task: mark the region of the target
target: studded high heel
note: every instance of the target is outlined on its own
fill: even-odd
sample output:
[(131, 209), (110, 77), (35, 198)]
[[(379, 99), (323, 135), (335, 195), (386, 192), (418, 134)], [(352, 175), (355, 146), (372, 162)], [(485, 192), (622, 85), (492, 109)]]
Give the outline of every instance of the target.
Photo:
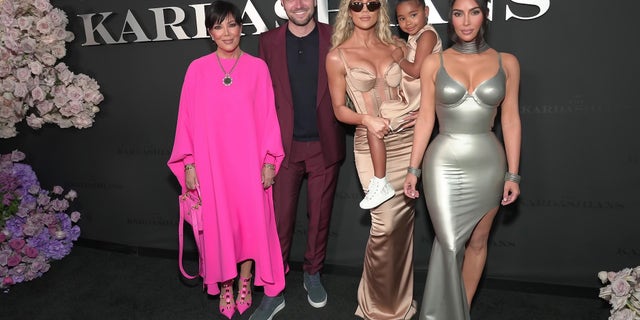
[(233, 299), (233, 279), (227, 281), (222, 283), (221, 287), (220, 302), (219, 301), (220, 312), (228, 318), (231, 319), (236, 309), (236, 305)]
[(239, 290), (238, 295), (236, 301), (236, 306), (240, 314), (246, 311), (251, 305), (252, 301), (251, 283), (252, 275), (247, 278), (240, 276), (239, 285)]

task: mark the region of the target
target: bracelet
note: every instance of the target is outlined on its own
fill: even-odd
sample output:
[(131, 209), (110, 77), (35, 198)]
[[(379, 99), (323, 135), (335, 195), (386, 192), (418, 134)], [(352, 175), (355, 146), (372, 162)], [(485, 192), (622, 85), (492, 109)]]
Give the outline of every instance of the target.
[(511, 181), (516, 183), (519, 184), (521, 180), (521, 176), (517, 174), (509, 172), (506, 172), (504, 177), (504, 181)]
[(263, 166), (270, 169), (275, 170), (275, 165), (270, 163), (265, 163)]
[(414, 175), (418, 178), (420, 178), (421, 174), (421, 169), (418, 169), (410, 166), (407, 168), (407, 172)]
[(191, 163), (192, 164), (187, 164), (184, 166), (184, 170), (186, 171), (188, 170), (195, 169), (195, 164)]

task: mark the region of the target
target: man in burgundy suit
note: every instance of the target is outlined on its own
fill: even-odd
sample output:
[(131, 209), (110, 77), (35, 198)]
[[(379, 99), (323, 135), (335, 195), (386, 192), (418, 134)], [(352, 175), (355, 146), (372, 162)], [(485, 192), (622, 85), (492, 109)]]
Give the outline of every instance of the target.
[(320, 308), (326, 306), (327, 294), (320, 280), (320, 272), (325, 258), (330, 220), (336, 188), (339, 168), (345, 156), (345, 136), (343, 126), (335, 119), (329, 93), (325, 65), (325, 57), (330, 48), (331, 26), (319, 22), (314, 19), (316, 0), (282, 0), (282, 4), (290, 21), (259, 36), (259, 55), (268, 65), (274, 88), (276, 105), (285, 153), (284, 161), (273, 186), (275, 213), (286, 273), (289, 269), (288, 263), (295, 222), (298, 201), (303, 178), (307, 176), (307, 214), (308, 218), (307, 241), (303, 266), (304, 273), (303, 284), (308, 294), (308, 301), (313, 307)]

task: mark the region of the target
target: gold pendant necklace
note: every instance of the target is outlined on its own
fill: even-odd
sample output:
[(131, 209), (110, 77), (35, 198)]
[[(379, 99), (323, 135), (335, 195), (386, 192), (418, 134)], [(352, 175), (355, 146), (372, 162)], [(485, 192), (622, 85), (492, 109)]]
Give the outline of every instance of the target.
[(224, 86), (230, 86), (233, 82), (233, 80), (230, 75), (234, 70), (238, 63), (239, 59), (242, 54), (242, 52), (240, 52), (240, 53), (231, 69), (227, 72), (222, 65), (221, 61), (217, 52), (218, 51), (215, 52), (217, 59), (218, 63), (220, 67), (224, 74), (225, 74), (223, 79), (222, 82)]

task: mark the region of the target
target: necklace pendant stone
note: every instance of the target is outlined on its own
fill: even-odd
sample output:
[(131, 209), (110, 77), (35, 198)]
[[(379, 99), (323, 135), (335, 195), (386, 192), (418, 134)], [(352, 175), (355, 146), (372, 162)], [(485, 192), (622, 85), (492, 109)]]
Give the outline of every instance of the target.
[(227, 73), (223, 79), (223, 81), (222, 81), (225, 86), (229, 86), (231, 85), (233, 81), (231, 77)]

